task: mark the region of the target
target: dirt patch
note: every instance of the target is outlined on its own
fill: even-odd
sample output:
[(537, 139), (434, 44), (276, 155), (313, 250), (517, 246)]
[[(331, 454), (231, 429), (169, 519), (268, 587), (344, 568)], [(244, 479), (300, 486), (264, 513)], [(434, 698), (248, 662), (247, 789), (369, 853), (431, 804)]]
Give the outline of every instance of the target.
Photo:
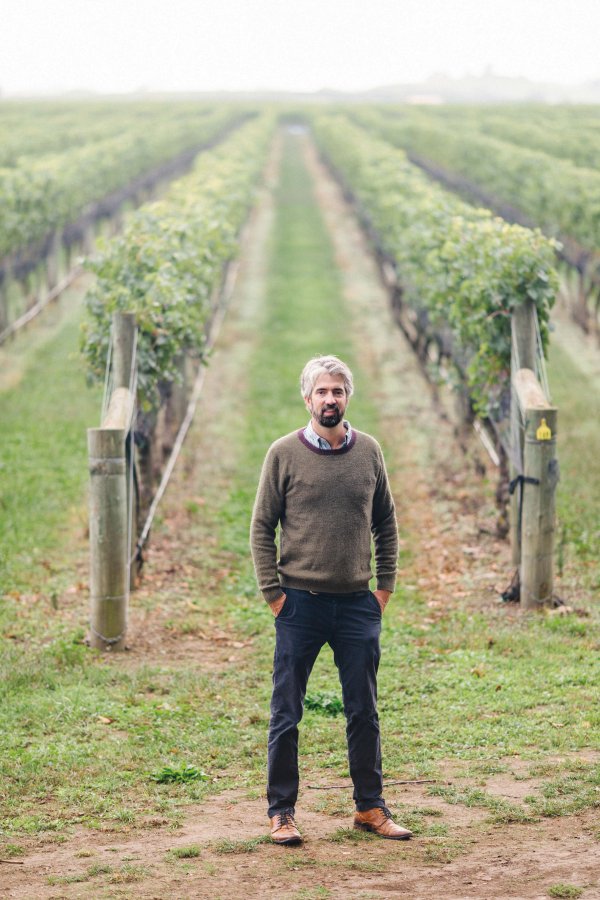
[[(355, 841), (346, 837), (351, 819), (310, 812), (307, 792), (301, 797), (299, 822), (306, 840), (302, 848), (283, 848), (260, 842), (265, 833), (263, 803), (228, 792), (189, 809), (184, 827), (173, 832), (156, 820), (143, 832), (107, 836), (78, 829), (63, 846), (45, 845), (34, 847), (21, 865), (2, 864), (1, 896), (33, 900), (86, 897), (211, 897), (215, 898), (256, 897), (372, 897), (404, 895), (418, 900), (443, 895), (451, 900), (462, 898), (544, 898), (550, 886), (561, 881), (586, 887), (584, 898), (599, 897), (600, 843), (590, 834), (597, 823), (591, 814), (574, 819), (548, 820), (531, 827), (481, 827), (478, 814), (455, 816), (451, 822), (452, 837), (460, 851), (459, 859), (448, 858), (447, 839), (441, 844), (430, 838), (396, 843), (369, 837)], [(197, 855), (185, 859), (175, 855), (191, 847)]]

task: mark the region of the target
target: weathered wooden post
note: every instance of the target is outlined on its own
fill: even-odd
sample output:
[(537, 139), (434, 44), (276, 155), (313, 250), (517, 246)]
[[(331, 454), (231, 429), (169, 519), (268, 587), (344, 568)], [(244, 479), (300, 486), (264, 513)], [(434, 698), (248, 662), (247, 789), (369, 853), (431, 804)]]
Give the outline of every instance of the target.
[[(536, 350), (536, 340), (533, 302), (529, 300), (514, 309), (511, 320), (512, 338), (511, 369), (511, 436), (512, 458), (510, 462), (510, 478), (511, 482), (519, 473), (515, 464), (515, 458), (523, 460), (524, 435), (521, 423), (521, 412), (514, 382), (515, 375), (518, 370), (524, 368), (535, 370)], [(513, 566), (517, 567), (521, 564), (520, 503), (520, 488), (511, 494), (510, 511), (510, 537)]]
[(113, 315), (113, 354), (112, 358), (113, 368), (113, 382), (115, 388), (125, 387), (129, 390), (131, 383), (131, 376), (133, 363), (136, 326), (134, 313), (116, 312)]
[[(132, 371), (135, 360), (136, 328), (135, 313), (115, 312), (113, 316), (113, 381), (115, 389), (132, 389), (135, 393), (135, 387), (132, 383)], [(127, 471), (127, 498), (129, 514), (128, 524), (129, 534), (128, 539), (129, 559), (133, 558), (136, 548), (138, 528), (138, 507), (135, 489)], [(131, 590), (135, 587), (136, 567), (132, 563), (129, 569), (129, 584)], [(129, 444), (129, 454), (135, 455), (135, 446), (132, 434)], [(130, 467), (135, 463), (135, 459), (130, 456), (127, 463)], [(131, 421), (132, 405), (130, 415), (131, 429), (135, 428), (135, 423)], [(135, 397), (131, 397), (131, 404), (135, 402)]]
[(539, 608), (551, 601), (553, 594), (553, 565), (555, 526), (555, 492), (559, 474), (556, 450), (557, 409), (550, 404), (535, 376), (534, 372), (528, 369), (521, 369), (515, 376), (515, 387), (520, 405), (525, 417), (525, 430), (523, 464), (520, 585), (521, 604), (523, 609)]
[(93, 647), (104, 649), (123, 649), (125, 642), (130, 575), (129, 559), (135, 546), (136, 530), (130, 527), (129, 508), (133, 516), (134, 497), (127, 496), (131, 489), (126, 456), (126, 438), (131, 425), (134, 398), (131, 387), (135, 340), (135, 316), (128, 313), (115, 313), (113, 320), (113, 364), (114, 388), (101, 428), (88, 429), (88, 442), (91, 488), (90, 493), (90, 543), (91, 577), (90, 642)]
[(101, 649), (123, 649), (127, 617), (128, 575), (127, 509), (127, 484), (125, 454), (125, 430), (120, 428), (88, 429), (88, 441), (90, 480), (90, 557), (91, 569), (90, 640), (91, 646)]

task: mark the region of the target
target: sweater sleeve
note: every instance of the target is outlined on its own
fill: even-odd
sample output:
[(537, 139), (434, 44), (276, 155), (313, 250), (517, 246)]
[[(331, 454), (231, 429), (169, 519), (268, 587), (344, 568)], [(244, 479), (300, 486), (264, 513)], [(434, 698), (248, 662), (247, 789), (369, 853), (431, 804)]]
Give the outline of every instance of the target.
[(398, 534), (394, 503), (382, 453), (379, 448), (379, 469), (373, 503), (372, 524), (371, 528), (374, 542), (377, 589), (393, 591), (395, 587), (397, 571), (398, 543)]
[(284, 512), (284, 499), (279, 477), (279, 459), (272, 446), (265, 459), (261, 473), (252, 515), (250, 531), (250, 544), (258, 586), (267, 602), (272, 602), (282, 595), (277, 568), (276, 528)]

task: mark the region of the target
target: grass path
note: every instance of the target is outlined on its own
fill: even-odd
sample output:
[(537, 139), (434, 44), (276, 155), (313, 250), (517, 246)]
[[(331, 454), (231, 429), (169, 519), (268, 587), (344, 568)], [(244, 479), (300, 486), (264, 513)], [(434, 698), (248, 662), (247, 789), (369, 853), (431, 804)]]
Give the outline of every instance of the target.
[(0, 453), (0, 593), (25, 591), (39, 593), (48, 582), (48, 570), (74, 565), (72, 557), (66, 560), (60, 551), (70, 543), (74, 532), (82, 534), (86, 527), (85, 494), (88, 476), (86, 428), (97, 423), (100, 413), (100, 390), (86, 388), (84, 368), (77, 355), (79, 324), (83, 315), (82, 298), (89, 279), (83, 278), (67, 291), (59, 303), (49, 308), (41, 320), (0, 351), (3, 374), (0, 386), (0, 420), (3, 426)]
[(600, 571), (598, 553), (600, 542), (600, 352), (595, 339), (593, 344), (583, 336), (577, 326), (558, 312), (554, 317), (556, 328), (550, 348), (548, 367), (548, 376), (553, 399), (559, 410), (559, 432), (558, 445), (561, 474), (557, 503), (559, 526), (559, 566), (565, 569), (572, 599), (598, 590), (600, 583)]
[[(559, 881), (596, 884), (600, 855), (594, 813), (598, 791), (597, 619), (570, 617), (524, 619), (496, 602), (494, 591), (506, 577), (507, 549), (488, 534), (493, 515), (490, 484), (476, 480), (454, 443), (449, 423), (437, 419), (413, 358), (394, 327), (360, 233), (302, 136), (286, 136), (278, 182), (276, 153), (270, 172), (274, 204), (267, 193), (251, 228), (236, 296), (207, 376), (201, 407), (156, 530), (144, 580), (132, 603), (129, 652), (113, 658), (91, 654), (76, 636), (85, 619), (84, 593), (74, 585), (58, 594), (50, 622), (35, 601), (20, 604), (0, 673), (1, 793), (0, 858), (24, 862), (0, 868), (10, 897), (235, 897), (329, 897), (434, 896), (461, 897), (538, 897)], [(305, 421), (297, 378), (307, 356), (324, 350), (344, 355), (356, 370), (357, 392), (349, 410), (352, 423), (377, 435), (385, 448), (397, 500), (403, 541), (400, 587), (384, 619), (380, 696), (386, 780), (427, 779), (433, 784), (389, 786), (386, 799), (419, 837), (407, 846), (360, 838), (348, 831), (352, 792), (327, 787), (348, 782), (342, 721), (319, 710), (319, 701), (339, 692), (329, 650), (320, 657), (310, 687), (317, 708), (306, 712), (302, 735), (303, 788), (298, 813), (308, 839), (305, 849), (288, 853), (264, 844), (264, 766), (273, 624), (271, 615), (258, 598), (248, 553), (248, 517), (260, 466), (269, 441)], [(180, 783), (161, 784), (150, 779), (168, 765), (182, 773)], [(208, 773), (208, 780), (184, 781), (186, 764)]]

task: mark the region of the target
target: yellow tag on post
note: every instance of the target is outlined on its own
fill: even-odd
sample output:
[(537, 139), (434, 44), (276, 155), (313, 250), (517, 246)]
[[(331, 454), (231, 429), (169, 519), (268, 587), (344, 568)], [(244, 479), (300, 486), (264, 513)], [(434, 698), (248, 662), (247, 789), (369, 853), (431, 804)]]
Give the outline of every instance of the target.
[(552, 434), (551, 430), (547, 424), (546, 419), (542, 418), (539, 426), (536, 431), (536, 439), (540, 441), (550, 440), (552, 438)]

